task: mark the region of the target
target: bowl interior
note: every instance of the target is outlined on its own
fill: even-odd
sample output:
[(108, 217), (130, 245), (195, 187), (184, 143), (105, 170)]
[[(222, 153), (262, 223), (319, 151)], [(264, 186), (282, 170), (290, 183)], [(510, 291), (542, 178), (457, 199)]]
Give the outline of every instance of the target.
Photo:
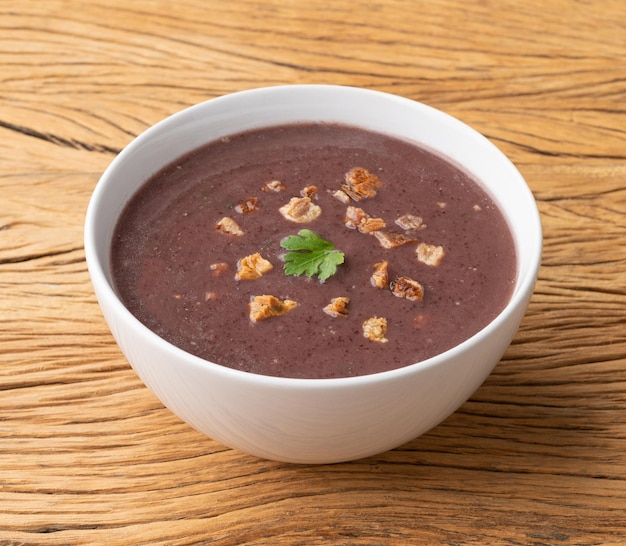
[(149, 177), (176, 158), (212, 140), (252, 128), (304, 121), (323, 121), (349, 124), (411, 140), (438, 153), (470, 173), (483, 187), (499, 206), (508, 222), (516, 245), (518, 268), (517, 283), (507, 309), (513, 307), (531, 291), (535, 280), (541, 254), (541, 227), (536, 204), (528, 187), (519, 172), (497, 148), (477, 132), (445, 113), (408, 99), (374, 91), (346, 87), (314, 85), (272, 87), (241, 92), (211, 100), (186, 109), (153, 126), (134, 140), (118, 155), (105, 172), (95, 190), (87, 214), (85, 234), (86, 255), (92, 279), (120, 309), (124, 307), (114, 294), (109, 267), (110, 242), (118, 217), (128, 200)]

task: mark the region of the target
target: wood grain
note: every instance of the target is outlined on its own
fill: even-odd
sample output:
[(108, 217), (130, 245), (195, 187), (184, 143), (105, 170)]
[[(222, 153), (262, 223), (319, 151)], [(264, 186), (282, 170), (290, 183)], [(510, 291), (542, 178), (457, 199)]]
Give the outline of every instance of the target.
[[(69, 0), (26, 2), (0, 1), (0, 488), (0, 544), (253, 544), (626, 544), (626, 15), (622, 0), (488, 1), (471, 3), (458, 0), (291, 1), (268, 0), (163, 2), (158, 0), (77, 2)], [(513, 343), (489, 379), (461, 409), (432, 431), (395, 450), (368, 459), (331, 466), (295, 466), (255, 459), (227, 448), (194, 431), (167, 411), (138, 380), (116, 347), (97, 307), (84, 262), (82, 226), (89, 197), (102, 170), (132, 138), (160, 119), (191, 104), (237, 90), (288, 83), (326, 83), (362, 86), (400, 94), (442, 109), (475, 127), (502, 149), (521, 170), (538, 200), (545, 234), (543, 263), (533, 301)]]

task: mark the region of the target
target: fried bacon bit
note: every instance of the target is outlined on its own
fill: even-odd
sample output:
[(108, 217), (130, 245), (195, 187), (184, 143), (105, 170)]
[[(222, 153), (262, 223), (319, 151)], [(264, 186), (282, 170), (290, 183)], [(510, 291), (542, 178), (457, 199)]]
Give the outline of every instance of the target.
[(227, 234), (232, 235), (241, 236), (245, 233), (235, 221), (228, 217), (223, 217), (216, 225), (216, 229), (221, 232)]
[(311, 200), (315, 198), (319, 189), (316, 186), (312, 185), (310, 186), (306, 186), (306, 187), (302, 189), (300, 193), (302, 197), (307, 197), (311, 199)]
[(440, 264), (445, 254), (445, 249), (441, 246), (432, 245), (425, 243), (420, 243), (417, 247), (416, 252), (418, 261), (427, 265), (435, 267)]
[(320, 207), (312, 202), (310, 197), (294, 197), (285, 205), (279, 208), (279, 212), (288, 220), (298, 223), (307, 223), (312, 221), (319, 217), (321, 213), (321, 207)]
[(241, 214), (248, 214), (252, 212), (257, 209), (258, 198), (252, 197), (245, 200), (244, 202), (237, 205), (234, 208), (235, 211)]
[(355, 201), (359, 201), (364, 198), (370, 198), (376, 196), (376, 190), (380, 185), (380, 180), (376, 175), (361, 167), (355, 167), (348, 172), (345, 176), (346, 184), (340, 188)]
[(374, 265), (374, 271), (370, 279), (371, 283), (374, 287), (383, 289), (389, 286), (388, 261), (382, 261), (378, 262)]
[(418, 231), (426, 227), (421, 217), (410, 214), (407, 213), (400, 217), (395, 220), (395, 223), (400, 227), (405, 230), (409, 230)]
[(258, 253), (254, 253), (241, 259), (237, 264), (238, 270), (235, 276), (236, 280), (251, 280), (258, 279), (273, 268), (272, 264)]
[(323, 308), (323, 311), (330, 316), (334, 318), (341, 317), (347, 317), (348, 313), (348, 305), (350, 301), (348, 297), (335, 297), (337, 298), (332, 298), (330, 303)]
[(377, 238), (380, 244), (383, 248), (390, 249), (399, 247), (408, 243), (414, 242), (416, 239), (408, 236), (404, 234), (394, 232), (374, 231), (372, 234)]
[(371, 233), (383, 229), (386, 225), (382, 218), (373, 218), (362, 209), (352, 206), (348, 206), (344, 219), (345, 226), (351, 229), (357, 229), (363, 233)]
[(272, 295), (262, 295), (260, 296), (253, 296), (248, 306), (250, 320), (254, 323), (260, 320), (264, 320), (269, 318), (286, 314), (297, 306), (297, 302), (287, 299), (282, 301), (274, 296)]
[(285, 190), (286, 189), (284, 185), (281, 181), (277, 180), (271, 180), (273, 181), (269, 181), (263, 186), (262, 190), (266, 192), (275, 192), (277, 193)]
[(387, 343), (388, 339), (385, 337), (387, 330), (387, 320), (383, 317), (371, 317), (362, 323), (363, 336), (372, 341), (383, 343)]
[(424, 292), (422, 285), (418, 282), (412, 279), (402, 276), (397, 276), (390, 284), (391, 292), (397, 297), (404, 298), (413, 301), (422, 301)]
[(336, 190), (336, 191), (332, 193), (333, 197), (339, 201), (344, 204), (348, 204), (350, 201), (350, 196), (342, 190)]
[(221, 276), (224, 273), (229, 269), (229, 267), (227, 263), (222, 262), (220, 263), (215, 263), (210, 265), (209, 268), (212, 272), (212, 276), (215, 277)]

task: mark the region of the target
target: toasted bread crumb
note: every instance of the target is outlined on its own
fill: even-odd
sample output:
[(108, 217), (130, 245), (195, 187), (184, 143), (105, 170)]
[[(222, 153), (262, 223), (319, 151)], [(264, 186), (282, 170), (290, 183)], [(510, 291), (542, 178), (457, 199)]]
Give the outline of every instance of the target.
[(236, 280), (254, 280), (259, 278), (269, 271), (273, 269), (273, 265), (267, 260), (262, 257), (260, 253), (254, 253), (243, 258), (237, 263), (238, 270), (235, 276)]
[(248, 214), (254, 212), (257, 208), (258, 199), (256, 197), (252, 197), (245, 200), (244, 202), (240, 203), (234, 207), (235, 211), (241, 214)]
[(356, 230), (361, 223), (370, 216), (362, 209), (357, 207), (352, 206), (348, 206), (344, 218), (344, 223), (347, 228), (351, 229)]
[(346, 184), (342, 185), (341, 189), (355, 201), (359, 201), (364, 198), (370, 198), (375, 196), (377, 188), (380, 186), (380, 181), (378, 177), (364, 168), (360, 167), (355, 167), (346, 173), (345, 178)]
[(371, 217), (365, 220), (358, 228), (360, 232), (368, 234), (379, 231), (386, 227), (386, 224), (382, 218), (375, 218)]
[(307, 186), (301, 190), (300, 195), (303, 197), (309, 197), (311, 200), (315, 198), (317, 194), (318, 190), (318, 188), (313, 185), (309, 185), (311, 186)]
[(280, 213), (288, 220), (298, 223), (307, 223), (312, 221), (319, 217), (322, 211), (321, 207), (313, 203), (310, 197), (294, 197), (290, 199), (290, 201), (279, 209)]
[(414, 231), (418, 231), (423, 229), (426, 227), (424, 223), (422, 217), (407, 213), (401, 216), (394, 221), (400, 227), (406, 231), (410, 230)]
[(339, 317), (348, 317), (348, 305), (350, 301), (348, 297), (335, 297), (337, 298), (332, 298), (330, 303), (323, 308), (323, 311), (330, 316), (334, 318)]
[(372, 233), (378, 240), (380, 244), (383, 248), (390, 249), (399, 247), (408, 243), (414, 242), (416, 239), (401, 233), (389, 232), (380, 230), (372, 232)]
[(297, 306), (297, 302), (287, 299), (282, 301), (273, 295), (262, 295), (260, 296), (253, 296), (248, 306), (250, 319), (253, 323), (273, 317), (284, 315), (293, 309)]
[(225, 273), (229, 268), (228, 264), (224, 262), (219, 262), (221, 263), (216, 263), (210, 264), (209, 269), (210, 269), (212, 273), (210, 274), (214, 277), (218, 277)]
[(371, 233), (382, 229), (387, 226), (382, 218), (373, 218), (362, 209), (354, 206), (348, 206), (344, 218), (344, 225), (350, 229), (357, 229), (362, 233)]
[(422, 285), (418, 282), (405, 276), (397, 276), (390, 284), (391, 292), (397, 297), (404, 298), (413, 301), (420, 301), (423, 299), (424, 291)]
[(383, 289), (384, 288), (388, 288), (389, 284), (388, 263), (387, 261), (377, 262), (374, 266), (374, 270), (370, 278), (370, 282), (374, 287)]
[(416, 252), (418, 261), (427, 265), (434, 267), (439, 265), (445, 255), (445, 251), (443, 247), (424, 243), (420, 243), (417, 247)]
[(363, 322), (362, 326), (363, 336), (372, 341), (380, 343), (387, 343), (389, 340), (385, 337), (387, 330), (387, 320), (383, 317), (372, 317)]
[(347, 194), (342, 190), (337, 190), (331, 194), (339, 201), (344, 204), (348, 204), (350, 201), (350, 196)]
[(239, 236), (243, 236), (244, 232), (237, 223), (237, 222), (232, 219), (228, 217), (223, 217), (220, 221), (216, 223), (216, 230), (222, 233), (230, 235)]
[(266, 183), (262, 188), (263, 191), (268, 192), (273, 192), (277, 193), (285, 190), (286, 189), (284, 185), (281, 181), (277, 180), (271, 180)]

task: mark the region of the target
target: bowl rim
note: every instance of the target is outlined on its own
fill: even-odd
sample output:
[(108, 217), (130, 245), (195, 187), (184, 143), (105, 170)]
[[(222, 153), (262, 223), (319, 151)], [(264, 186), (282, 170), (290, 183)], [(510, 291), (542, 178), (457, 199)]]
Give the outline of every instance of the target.
[[(538, 208), (529, 186), (519, 171), (507, 156), (485, 136), (462, 121), (443, 111), (416, 100), (398, 95), (366, 88), (340, 85), (318, 84), (288, 84), (247, 89), (212, 98), (182, 109), (160, 120), (132, 139), (115, 157), (101, 175), (90, 198), (86, 212), (84, 226), (84, 241), (85, 257), (90, 278), (98, 299), (106, 299), (114, 314), (122, 318), (125, 323), (152, 341), (160, 351), (196, 367), (211, 369), (215, 373), (235, 379), (278, 387), (301, 388), (343, 388), (347, 386), (365, 385), (395, 380), (411, 375), (424, 368), (435, 367), (478, 343), (510, 318), (533, 292), (541, 262), (543, 241), (541, 220)], [(321, 91), (341, 89), (348, 92), (382, 96), (424, 109), (451, 122), (491, 149), (519, 175), (518, 179), (534, 206), (530, 220), (534, 224), (536, 239), (533, 243), (526, 274), (517, 278), (512, 294), (502, 311), (480, 330), (454, 347), (422, 361), (384, 371), (364, 375), (329, 378), (298, 378), (266, 375), (231, 368), (192, 354), (172, 344), (154, 332), (131, 313), (120, 299), (108, 279), (97, 251), (96, 222), (102, 198), (108, 186), (107, 182), (119, 165), (139, 147), (170, 124), (210, 103), (214, 103), (247, 95), (313, 89)]]

